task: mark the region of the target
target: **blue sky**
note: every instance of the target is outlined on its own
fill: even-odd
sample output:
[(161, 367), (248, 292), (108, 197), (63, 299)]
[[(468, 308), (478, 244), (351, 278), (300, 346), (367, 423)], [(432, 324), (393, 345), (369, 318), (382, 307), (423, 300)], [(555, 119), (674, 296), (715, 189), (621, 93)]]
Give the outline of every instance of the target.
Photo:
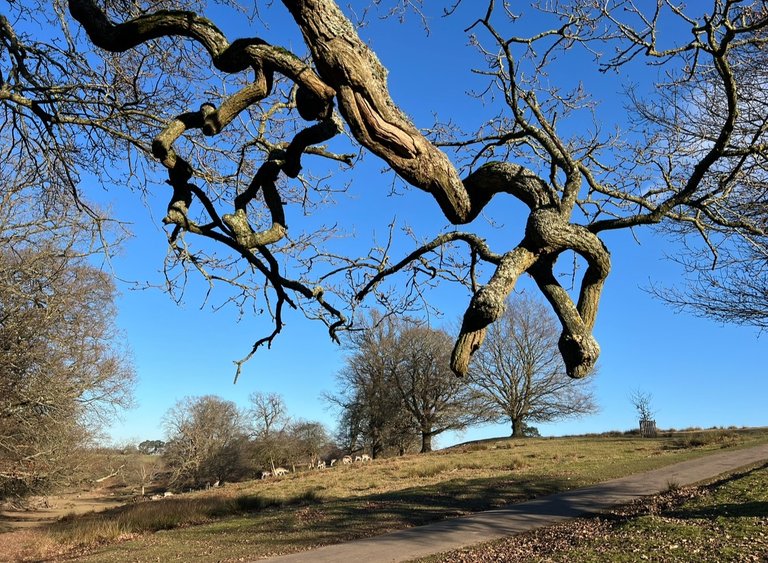
[[(681, 270), (664, 256), (675, 253), (676, 247), (649, 229), (636, 231), (636, 240), (627, 233), (610, 233), (604, 238), (612, 254), (613, 268), (606, 285), (594, 334), (603, 348), (595, 384), (600, 413), (585, 418), (538, 426), (545, 436), (632, 428), (637, 418), (627, 397), (635, 388), (651, 393), (660, 427), (767, 425), (764, 399), (768, 394), (764, 339), (753, 329), (722, 325), (675, 311), (651, 297), (645, 289), (653, 283), (673, 285), (681, 280)], [(343, 364), (343, 350), (331, 342), (324, 327), (291, 311), (284, 330), (270, 350), (260, 350), (245, 367), (237, 385), (233, 385), (234, 360), (244, 357), (269, 320), (250, 317), (239, 319), (235, 310), (212, 311), (210, 306), (203, 307), (200, 286), (193, 284), (181, 308), (159, 290), (134, 291), (122, 284), (118, 322), (133, 349), (139, 381), (136, 392), (138, 407), (125, 413), (122, 420), (106, 430), (117, 443), (164, 437), (161, 422), (164, 413), (179, 399), (187, 395), (215, 394), (243, 405), (252, 391), (281, 393), (293, 417), (322, 421), (333, 429), (335, 419), (319, 395), (334, 390), (336, 373)], [(410, 17), (405, 24), (373, 18), (362, 33), (388, 68), (393, 97), (421, 128), (431, 126), (434, 114), (473, 126), (482, 122), (481, 105), (469, 103), (465, 92), (476, 84), (468, 68), (477, 62), (464, 33), (472, 7), (463, 16), (448, 20), (433, 18), (429, 36), (423, 32), (419, 18)], [(382, 164), (369, 154), (354, 171), (352, 188), (335, 207), (322, 211), (330, 218), (345, 219), (353, 236), (351, 243), (362, 245), (384, 234), (388, 223), (419, 225), (424, 236), (437, 232), (446, 224), (432, 198), (413, 189), (390, 197), (391, 176), (381, 174)], [(120, 219), (130, 222), (135, 235), (112, 265), (121, 278), (160, 283), (166, 237), (158, 223), (167, 203), (165, 188), (159, 181), (157, 193), (143, 204), (136, 195), (111, 188), (103, 195)], [(492, 228), (484, 217), (472, 224), (493, 242), (518, 241), (522, 229), (518, 205), (500, 199), (488, 214), (499, 226)], [(239, 35), (259, 35), (277, 44), (295, 48), (299, 43), (290, 26), (285, 27), (285, 12), (279, 4), (263, 15), (273, 26), (268, 30), (226, 29), (231, 39)], [(435, 322), (455, 325), (469, 300), (464, 290), (448, 289), (436, 293), (434, 302), (444, 315)], [(587, 85), (605, 98), (606, 115), (620, 118), (619, 78), (596, 78)], [(438, 439), (440, 447), (457, 441), (510, 434), (508, 425), (493, 425)], [(583, 69), (570, 65), (552, 78), (574, 83), (583, 78)], [(301, 227), (302, 218), (287, 209), (289, 227)], [(518, 291), (535, 291), (527, 280), (520, 281)], [(215, 291), (209, 305), (217, 303)]]

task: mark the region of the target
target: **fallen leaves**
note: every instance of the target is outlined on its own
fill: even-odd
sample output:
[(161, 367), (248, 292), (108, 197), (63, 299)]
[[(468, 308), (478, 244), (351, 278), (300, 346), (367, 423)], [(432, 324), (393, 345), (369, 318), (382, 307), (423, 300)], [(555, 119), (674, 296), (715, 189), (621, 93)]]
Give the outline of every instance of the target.
[[(481, 545), (429, 558), (430, 563), (480, 563), (580, 561), (703, 561), (768, 562), (768, 514), (734, 516), (727, 508), (742, 503), (762, 503), (768, 512), (768, 465), (706, 486), (678, 488), (658, 495), (643, 498), (596, 517), (581, 518)], [(744, 485), (753, 481), (757, 484), (747, 488), (755, 493), (748, 497), (743, 497)]]

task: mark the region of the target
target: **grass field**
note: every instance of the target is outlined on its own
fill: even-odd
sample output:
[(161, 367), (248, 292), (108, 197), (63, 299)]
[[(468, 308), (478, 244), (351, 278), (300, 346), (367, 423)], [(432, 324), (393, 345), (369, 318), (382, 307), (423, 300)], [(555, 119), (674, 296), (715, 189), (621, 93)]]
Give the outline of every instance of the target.
[(741, 447), (768, 442), (768, 429), (738, 431), (720, 430), (695, 433), (678, 433), (655, 439), (620, 436), (591, 436), (553, 439), (487, 440), (437, 452), (294, 474), (276, 479), (226, 485), (220, 489), (174, 496), (160, 501), (133, 504), (97, 514), (67, 518), (46, 530), (6, 533), (0, 549), (0, 560), (27, 560), (64, 558), (85, 561), (236, 561), (304, 550), (322, 545), (341, 542), (496, 507), (673, 463), (725, 448)]

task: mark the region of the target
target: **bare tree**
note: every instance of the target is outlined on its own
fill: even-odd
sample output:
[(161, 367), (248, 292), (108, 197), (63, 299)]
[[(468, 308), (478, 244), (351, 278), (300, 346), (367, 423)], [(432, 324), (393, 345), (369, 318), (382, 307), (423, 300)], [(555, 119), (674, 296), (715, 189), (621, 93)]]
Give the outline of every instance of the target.
[(166, 445), (163, 456), (168, 467), (173, 473), (172, 480), (176, 486), (200, 486), (207, 482), (241, 479), (247, 471), (248, 464), (244, 457), (246, 437), (242, 422), (241, 414), (234, 403), (215, 396), (208, 395), (200, 397), (188, 397), (177, 402), (165, 415), (164, 422), (167, 435)]
[(635, 408), (639, 416), (640, 435), (644, 437), (654, 438), (657, 434), (656, 423), (653, 417), (655, 413), (652, 409), (652, 394), (637, 389), (632, 392), (629, 397), (630, 401)]
[(363, 448), (370, 450), (373, 459), (392, 447), (400, 453), (405, 450), (417, 432), (412, 418), (407, 411), (391, 378), (392, 355), (397, 348), (397, 334), (392, 321), (374, 312), (366, 322), (366, 328), (349, 334), (347, 343), (350, 353), (346, 359), (344, 368), (337, 374), (338, 393), (326, 395), (326, 401), (339, 408), (339, 441), (350, 451)]
[[(45, 177), (45, 165), (55, 166), (55, 156), (22, 155), (19, 150), (32, 150), (38, 140), (24, 140), (15, 134), (19, 121), (4, 125), (0, 141), (0, 368), (0, 496), (40, 491), (75, 479), (84, 459), (83, 448), (89, 446), (104, 425), (114, 420), (120, 409), (130, 406), (135, 376), (129, 350), (115, 323), (115, 287), (109, 275), (91, 265), (93, 256), (117, 241), (109, 224), (86, 215), (73, 199), (46, 189), (58, 182), (56, 177)], [(8, 36), (7, 21), (0, 15), (0, 37), (18, 47)], [(0, 71), (0, 93), (7, 87)]]
[(366, 321), (366, 329), (352, 335), (349, 345), (352, 352), (347, 358), (346, 366), (338, 375), (340, 394), (328, 396), (329, 401), (341, 407), (341, 427), (356, 432), (370, 445), (374, 457), (389, 448), (403, 454), (417, 435), (420, 439), (422, 452), (431, 452), (433, 437), (450, 430), (461, 430), (482, 419), (482, 409), (476, 408), (466, 381), (455, 377), (450, 368), (451, 338), (443, 331), (434, 329), (414, 320), (385, 317), (375, 313)]
[(268, 439), (281, 430), (289, 423), (289, 419), (283, 398), (278, 394), (273, 393), (267, 394), (259, 392), (254, 392), (249, 395), (249, 402), (248, 415), (253, 428), (254, 434), (257, 439)]
[(251, 438), (248, 449), (256, 467), (270, 467), (273, 471), (277, 465), (293, 465), (310, 463), (313, 467), (328, 450), (335, 449), (324, 426), (320, 422), (301, 420), (291, 420), (282, 396), (272, 393), (253, 392), (249, 397), (250, 405), (246, 412), (247, 421), (250, 431)]
[[(76, 219), (81, 229), (86, 226), (104, 235), (111, 218), (89, 202), (86, 185), (122, 185), (144, 190), (148, 179), (146, 158), (151, 154), (149, 131), (162, 126), (165, 119), (154, 114), (147, 102), (173, 103), (184, 99), (183, 91), (151, 87), (157, 75), (143, 67), (142, 57), (93, 57), (71, 29), (65, 6), (56, 0), (33, 0), (25, 3), (7, 2), (0, 17), (0, 109), (0, 181), (5, 188), (0, 213), (5, 213), (13, 194), (24, 193), (25, 200), (34, 202), (34, 214), (28, 217), (27, 229), (40, 233), (45, 229), (57, 230)], [(108, 250), (110, 240), (103, 238), (97, 242)], [(64, 222), (61, 210), (67, 210), (68, 217)], [(116, 167), (115, 162), (124, 162), (127, 166)], [(52, 209), (58, 212), (52, 217), (47, 213)], [(54, 218), (63, 223), (53, 225)]]
[(502, 318), (489, 329), (485, 344), (475, 355), (468, 376), (480, 400), (489, 407), (497, 421), (511, 421), (512, 437), (523, 437), (528, 422), (550, 422), (566, 418), (582, 416), (596, 411), (590, 376), (576, 381), (568, 377), (557, 347), (558, 331), (557, 321), (543, 304), (524, 294), (512, 298)]
[(114, 287), (107, 275), (87, 264), (75, 246), (62, 247), (63, 240), (26, 238), (21, 242), (7, 232), (0, 234), (0, 414), (0, 494), (22, 494), (44, 489), (66, 480), (78, 464), (82, 449), (88, 446), (103, 424), (114, 419), (118, 409), (131, 404), (134, 374), (129, 355), (115, 325)]
[[(460, 18), (485, 64), (473, 74), (487, 79), (478, 96), (476, 128), (465, 133), (451, 126), (451, 116), (428, 131), (413, 125), (389, 93), (386, 70), (334, 0), (284, 0), (310, 59), (254, 37), (232, 40), (202, 14), (204, 2), (163, 1), (160, 6), (121, 1), (68, 0), (69, 11), (102, 55), (103, 67), (92, 69), (95, 54), (73, 33), (52, 44), (27, 42), (8, 22), (37, 22), (46, 4), (10, 3), (15, 18), (2, 20), (2, 49), (6, 55), (0, 97), (19, 139), (11, 148), (36, 157), (50, 153), (67, 165), (46, 169), (69, 171), (67, 187), (80, 164), (65, 149), (87, 138), (97, 167), (112, 158), (138, 163), (149, 151), (168, 173), (169, 203), (165, 220), (176, 264), (201, 271), (208, 282), (228, 280), (239, 293), (234, 301), (272, 312), (272, 330), (254, 343), (253, 350), (272, 341), (282, 329), (284, 307), (296, 307), (326, 323), (332, 336), (355, 318), (345, 312), (369, 294), (394, 311), (415, 307), (429, 284), (448, 279), (465, 285), (472, 291), (452, 356), (452, 370), (464, 376), (490, 325), (502, 317), (507, 299), (521, 275), (530, 273), (561, 322), (559, 348), (570, 377), (589, 375), (601, 351), (592, 334), (604, 283), (611, 269), (603, 232), (654, 225), (685, 241), (696, 257), (702, 249), (715, 256), (727, 251), (751, 265), (766, 246), (766, 108), (764, 60), (768, 14), (762, 0), (697, 2), (684, 7), (670, 0), (638, 4), (621, 0), (533, 2), (523, 16), (504, 2), (450, 2), (442, 7), (446, 16)], [(391, 256), (390, 245), (374, 245), (365, 257), (345, 256), (326, 243), (336, 227), (289, 235), (287, 219), (325, 201), (330, 189), (306, 171), (310, 159), (353, 165), (350, 153), (331, 153), (324, 144), (347, 128), (353, 140), (387, 164), (399, 178), (430, 195), (449, 223), (464, 226), (491, 209), (498, 193), (516, 198), (528, 209), (525, 224), (495, 249), (473, 230), (445, 230), (425, 237), (404, 257)], [(626, 88), (626, 111), (618, 118), (584, 87), (613, 71), (638, 79)], [(575, 292), (566, 291), (555, 275), (571, 250), (587, 268), (573, 271)], [(556, 65), (579, 67), (579, 85), (557, 82)], [(195, 238), (205, 238), (230, 255), (210, 254)], [(53, 10), (52, 26), (71, 29), (61, 10)], [(400, 300), (387, 288), (389, 278), (401, 287)], [(745, 243), (762, 249), (754, 255), (740, 251)], [(270, 307), (256, 305), (266, 294)], [(653, 85), (648, 70), (660, 77)]]
[(396, 323), (396, 340), (393, 347), (386, 352), (389, 369), (389, 378), (398, 391), (402, 402), (421, 438), (421, 454), (431, 451), (434, 437), (447, 431), (461, 431), (473, 424), (486, 420), (485, 410), (477, 401), (466, 381), (455, 376), (450, 369), (451, 339), (447, 333), (412, 321), (404, 320)]
[(143, 497), (146, 493), (146, 488), (152, 484), (152, 483), (165, 468), (162, 462), (156, 458), (151, 459), (139, 459), (133, 468), (133, 473), (140, 488), (140, 495)]
[(768, 329), (768, 246), (761, 243), (756, 244), (748, 240), (735, 244), (736, 248), (721, 248), (718, 253), (717, 260), (712, 267), (703, 268), (701, 263), (713, 260), (703, 252), (697, 253), (681, 261), (686, 272), (687, 282), (685, 288), (654, 287), (653, 291), (662, 299), (681, 309), (689, 310), (701, 316), (709, 317), (722, 322), (747, 325), (757, 327), (762, 330)]
[(335, 448), (331, 441), (327, 430), (321, 423), (312, 421), (299, 420), (291, 424), (286, 433), (286, 439), (292, 464), (303, 464), (308, 462), (310, 467), (314, 467), (321, 458), (326, 452)]
[(251, 442), (252, 456), (257, 466), (268, 466), (272, 469), (288, 460), (290, 456), (289, 437), (289, 426), (291, 422), (283, 398), (277, 394), (267, 394), (259, 392), (255, 392), (248, 396), (250, 405), (247, 411), (248, 425), (251, 431)]
[(649, 421), (653, 419), (655, 412), (652, 407), (653, 398), (650, 393), (637, 389), (632, 391), (629, 397), (630, 402), (637, 412), (640, 421)]

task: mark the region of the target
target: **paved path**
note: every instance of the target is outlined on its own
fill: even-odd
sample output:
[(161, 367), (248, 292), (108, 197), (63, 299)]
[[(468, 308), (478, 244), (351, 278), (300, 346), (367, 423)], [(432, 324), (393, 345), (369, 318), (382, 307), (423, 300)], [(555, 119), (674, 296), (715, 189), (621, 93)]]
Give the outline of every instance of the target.
[(328, 546), (300, 553), (272, 558), (266, 561), (281, 562), (341, 563), (348, 562), (371, 563), (399, 562), (464, 547), (556, 523), (577, 516), (600, 512), (640, 497), (658, 493), (668, 488), (670, 484), (687, 485), (710, 479), (724, 473), (768, 460), (768, 444), (745, 449), (724, 451), (650, 471), (552, 495), (498, 509), (418, 527), (411, 528), (367, 539)]

